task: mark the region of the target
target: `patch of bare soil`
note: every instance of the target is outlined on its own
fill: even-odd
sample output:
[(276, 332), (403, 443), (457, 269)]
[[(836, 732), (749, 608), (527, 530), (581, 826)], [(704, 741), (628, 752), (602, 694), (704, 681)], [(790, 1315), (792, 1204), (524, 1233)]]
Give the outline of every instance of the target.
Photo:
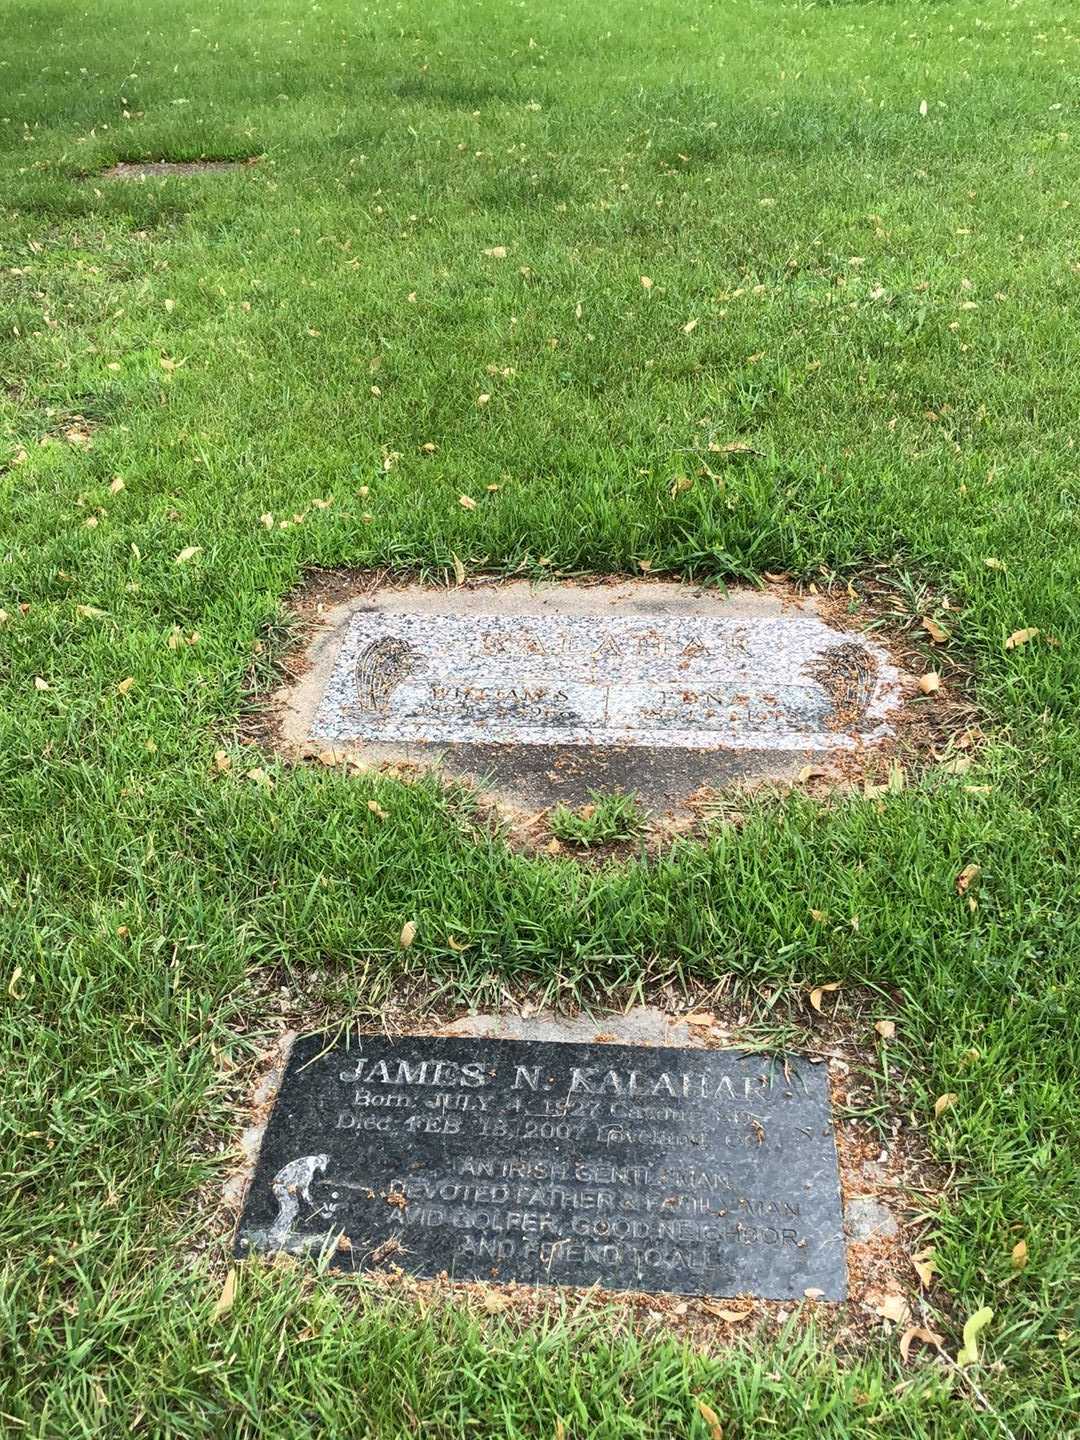
[(120, 162), (100, 173), (100, 178), (115, 180), (139, 180), (158, 177), (180, 177), (239, 170), (256, 165), (259, 161), (259, 156), (242, 159), (202, 159), (195, 161), (174, 161), (162, 160), (147, 162)]

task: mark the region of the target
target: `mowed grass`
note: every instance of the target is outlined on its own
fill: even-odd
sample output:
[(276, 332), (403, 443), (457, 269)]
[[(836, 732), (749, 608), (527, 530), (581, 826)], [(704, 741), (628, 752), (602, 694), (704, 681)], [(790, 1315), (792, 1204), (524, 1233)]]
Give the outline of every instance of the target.
[[(1042, 1436), (1076, 1433), (1075, 1306), (1080, 1257), (1077, 1139), (1080, 491), (1076, 466), (1080, 15), (1050, 2), (935, 3), (494, 5), (101, 2), (86, 13), (52, 3), (8, 4), (0, 65), (2, 380), (0, 1003), (1, 1431), (14, 1436), (710, 1437), (703, 1398), (731, 1437)], [(842, 1355), (821, 1334), (700, 1354), (672, 1339), (568, 1315), (518, 1334), (507, 1320), (377, 1303), (349, 1282), (245, 1265), (232, 1313), (212, 1322), (228, 1245), (212, 1188), (236, 1157), (233, 1101), (278, 1022), (278, 1004), (372, 1018), (400, 980), (446, 1000), (490, 1000), (519, 985), (561, 1001), (726, 978), (760, 1014), (780, 989), (874, 986), (897, 1029), (886, 1092), (950, 1179), (932, 1220), (937, 1266), (927, 1312), (955, 1355), (964, 1317), (991, 1306), (979, 1362), (962, 1378), (916, 1346), (906, 1367), (888, 1324)], [(236, 738), (290, 631), (282, 600), (310, 566), (387, 566), (452, 579), (455, 555), (470, 573), (662, 572), (721, 584), (774, 570), (840, 589), (873, 570), (952, 694), (967, 680), (987, 737), (964, 775), (933, 769), (879, 800), (760, 802), (741, 828), (603, 869), (515, 854), (477, 825), (461, 792), (280, 767)], [(94, 177), (114, 161), (261, 156), (239, 172), (114, 185)], [(919, 625), (927, 614), (949, 633), (936, 647)], [(406, 918), (419, 928), (407, 955), (396, 944)], [(982, 867), (965, 897), (954, 882), (967, 865)]]

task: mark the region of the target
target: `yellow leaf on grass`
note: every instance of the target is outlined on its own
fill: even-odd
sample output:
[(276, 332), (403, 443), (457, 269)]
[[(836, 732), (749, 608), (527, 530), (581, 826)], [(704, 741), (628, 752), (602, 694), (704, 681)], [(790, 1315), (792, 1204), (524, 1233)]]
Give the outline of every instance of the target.
[(399, 938), (399, 947), (402, 949), (408, 949), (413, 943), (417, 933), (417, 924), (413, 921), (408, 921), (403, 926)]
[(80, 604), (76, 606), (76, 614), (81, 618), (101, 618), (105, 616), (106, 612), (96, 607), (90, 605)]
[(467, 510), (472, 511), (476, 509), (477, 503), (474, 499), (467, 495), (463, 494), (458, 496), (458, 502), (461, 507)]
[(1028, 1260), (1028, 1247), (1026, 1241), (1022, 1239), (1012, 1248), (1011, 1255), (1011, 1261), (1014, 1269), (1020, 1270), (1026, 1267)]
[(937, 1119), (947, 1110), (953, 1106), (958, 1100), (958, 1094), (954, 1092), (946, 1092), (937, 1097), (934, 1103), (933, 1110), (934, 1118)]
[(225, 750), (220, 749), (215, 752), (214, 761), (215, 770), (220, 773), (228, 771), (231, 765), (231, 759)]
[(977, 1363), (979, 1358), (978, 1336), (993, 1318), (993, 1310), (988, 1307), (983, 1307), (972, 1315), (966, 1322), (963, 1329), (963, 1346), (956, 1358), (957, 1365), (962, 1368), (970, 1364)]
[(999, 559), (995, 557), (986, 557), (983, 563), (987, 568), (1003, 572), (1006, 568), (1005, 564)]
[(875, 1029), (880, 1036), (886, 1040), (895, 1038), (895, 1022), (885, 1019), (875, 1022)]
[(246, 777), (254, 783), (267, 789), (272, 788), (272, 782), (270, 777), (265, 770), (255, 767), (246, 771)]
[(934, 643), (943, 643), (947, 641), (949, 637), (948, 632), (939, 624), (933, 619), (929, 617), (923, 617), (921, 623), (923, 629), (927, 632)]
[(12, 999), (17, 1000), (22, 999), (22, 993), (18, 987), (18, 983), (23, 973), (23, 967), (18, 963), (14, 968), (7, 987), (7, 993)]
[(646, 276), (640, 276), (640, 282), (643, 288), (648, 291), (653, 287), (653, 283), (652, 279)]
[(506, 259), (508, 252), (507, 247), (503, 245), (499, 245), (485, 249), (483, 252), (486, 257), (500, 259)]
[(464, 583), (466, 576), (465, 568), (462, 562), (455, 552), (452, 557), (456, 583), (460, 586)]
[(186, 563), (201, 553), (202, 547), (193, 545), (185, 547), (176, 555), (174, 563), (179, 564)]
[(957, 895), (964, 896), (981, 873), (981, 867), (976, 864), (969, 864), (957, 875), (955, 883)]
[(1026, 644), (1038, 636), (1039, 630), (1033, 627), (1027, 627), (1014, 632), (1005, 640), (1005, 650), (1012, 650)]
[(819, 1013), (822, 1009), (822, 998), (825, 993), (836, 991), (840, 989), (840, 982), (831, 982), (814, 988), (810, 992), (810, 1003), (813, 1009)]
[(367, 802), (367, 809), (381, 820), (389, 818), (388, 813), (376, 800), (372, 799)]
[(919, 1277), (921, 1285), (925, 1288), (929, 1287), (936, 1268), (932, 1249), (919, 1252), (912, 1256), (912, 1263)]
[(918, 681), (918, 687), (921, 693), (926, 695), (930, 695), (938, 692), (941, 685), (941, 677), (939, 672), (934, 671), (930, 671), (923, 674)]
[(121, 477), (117, 476), (111, 482), (109, 487), (110, 493), (115, 494), (121, 492), (125, 487), (125, 482)]
[(682, 327), (683, 333), (688, 335), (692, 333), (699, 323), (697, 319), (695, 318), (690, 320)]
[(51, 689), (50, 685), (42, 676), (35, 676), (34, 681), (34, 688), (40, 692), (45, 692)]
[(470, 943), (459, 941), (454, 935), (447, 935), (447, 941), (448, 947), (456, 953), (463, 953), (471, 947)]
[(212, 1323), (216, 1323), (230, 1312), (233, 1306), (235, 1299), (237, 1279), (236, 1268), (230, 1268), (212, 1314)]
[(135, 681), (133, 676), (129, 676), (117, 684), (117, 693), (121, 695), (125, 695), (133, 688)]
[(709, 1430), (711, 1440), (722, 1440), (722, 1427), (719, 1418), (714, 1410), (705, 1402), (699, 1398), (697, 1403), (699, 1411)]

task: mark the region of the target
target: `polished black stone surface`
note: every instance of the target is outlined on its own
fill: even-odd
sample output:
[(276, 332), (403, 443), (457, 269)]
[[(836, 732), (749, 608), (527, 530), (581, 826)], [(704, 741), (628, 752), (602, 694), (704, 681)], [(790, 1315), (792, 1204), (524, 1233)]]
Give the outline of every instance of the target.
[(446, 1273), (456, 1279), (732, 1296), (799, 1297), (809, 1288), (834, 1301), (846, 1295), (846, 1265), (838, 1174), (824, 1066), (728, 1051), (411, 1036), (392, 1038), (352, 1034), (348, 1037), (308, 1036), (296, 1041), (265, 1137), (237, 1237), (238, 1255), (255, 1251), (326, 1255), (338, 1269), (397, 1266), (421, 1277)]

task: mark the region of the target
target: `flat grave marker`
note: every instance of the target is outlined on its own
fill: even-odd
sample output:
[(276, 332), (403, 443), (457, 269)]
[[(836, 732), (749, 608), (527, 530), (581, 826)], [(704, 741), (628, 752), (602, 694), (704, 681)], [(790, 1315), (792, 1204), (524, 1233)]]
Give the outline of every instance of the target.
[(452, 1279), (708, 1295), (801, 1298), (808, 1289), (832, 1301), (846, 1296), (846, 1263), (841, 1198), (826, 1069), (796, 1057), (763, 1057), (730, 1050), (416, 1036), (352, 1036), (335, 1040), (315, 1034), (296, 1041), (266, 1133), (237, 1236), (237, 1253), (327, 1254), (333, 1267), (360, 1270), (396, 1266), (421, 1278), (447, 1273)]
[(790, 603), (748, 592), (725, 595), (680, 584), (631, 582), (606, 585), (508, 583), (447, 591), (416, 586), (384, 587), (332, 609), (308, 654), (309, 664), (299, 684), (281, 697), (282, 738), (310, 747), (359, 749), (375, 760), (440, 761), (453, 770), (492, 777), (497, 787), (526, 803), (577, 802), (593, 788), (636, 790), (647, 804), (679, 802), (701, 785), (769, 774), (791, 779), (804, 763), (877, 745), (894, 733), (889, 719), (901, 700), (901, 676), (883, 647), (858, 631), (836, 630), (810, 602)]

